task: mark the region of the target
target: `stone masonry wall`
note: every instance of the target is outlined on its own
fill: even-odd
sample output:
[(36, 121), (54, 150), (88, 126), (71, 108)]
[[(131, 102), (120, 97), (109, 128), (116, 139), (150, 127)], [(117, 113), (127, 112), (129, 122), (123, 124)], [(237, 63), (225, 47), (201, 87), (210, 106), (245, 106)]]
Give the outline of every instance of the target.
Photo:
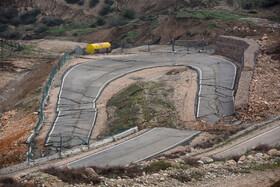
[(233, 60), (240, 69), (237, 75), (237, 82), (238, 80), (237, 91), (235, 97), (235, 108), (239, 108), (244, 105), (248, 104), (249, 93), (251, 80), (253, 75), (254, 68), (256, 63), (256, 58), (259, 52), (259, 46), (252, 40), (237, 37), (229, 36), (224, 36), (222, 35), (217, 38), (216, 47), (216, 54), (221, 55)]

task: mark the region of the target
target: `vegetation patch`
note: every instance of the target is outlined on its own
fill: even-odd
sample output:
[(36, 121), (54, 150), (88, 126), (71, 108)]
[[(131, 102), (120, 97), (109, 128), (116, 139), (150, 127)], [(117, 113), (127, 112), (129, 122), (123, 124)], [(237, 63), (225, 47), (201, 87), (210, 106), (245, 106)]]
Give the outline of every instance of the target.
[(188, 10), (183, 9), (183, 10), (178, 11), (176, 14), (176, 18), (189, 18), (206, 19), (235, 19), (245, 17), (243, 16), (238, 15), (234, 14), (226, 14), (215, 12), (213, 12), (205, 10), (196, 11)]
[(103, 6), (99, 13), (100, 16), (105, 16), (109, 14), (109, 13), (113, 11), (113, 10), (110, 5), (105, 5), (107, 4), (103, 5)]
[(86, 183), (87, 184), (98, 184), (102, 181), (101, 180), (98, 176), (90, 174), (85, 168), (74, 169), (70, 169), (64, 168), (64, 169), (52, 167), (42, 171), (45, 173), (47, 173), (51, 175), (56, 176), (64, 182), (66, 182), (72, 184)]
[[(78, 32), (83, 33), (83, 30), (88, 30), (84, 32), (87, 33), (89, 32), (89, 28), (93, 28), (91, 27), (93, 23), (91, 22), (81, 22), (71, 21), (67, 21), (60, 27), (49, 30), (49, 31), (57, 36), (64, 35), (71, 31), (76, 30)], [(93, 31), (92, 29), (91, 31)]]
[(254, 26), (259, 26), (257, 24), (250, 20), (244, 19), (240, 19), (243, 21), (241, 22), (247, 23)]
[(199, 166), (200, 163), (198, 161), (199, 159), (192, 157), (185, 157), (187, 158), (183, 158), (183, 160), (185, 163), (186, 164), (190, 166), (195, 167)]
[(0, 185), (2, 184), (3, 186), (8, 187), (19, 187), (24, 186), (23, 184), (19, 182), (15, 179), (10, 177), (4, 177), (0, 178)]
[(64, 23), (64, 22), (60, 17), (50, 16), (45, 16), (47, 17), (43, 17), (41, 21), (42, 21), (42, 23), (50, 27), (58, 26)]
[(120, 39), (123, 40), (135, 39), (139, 37), (138, 32), (138, 30), (135, 30), (130, 33), (126, 35), (122, 38)]
[(89, 2), (89, 6), (90, 8), (94, 8), (99, 2), (99, 0), (90, 0)]
[(122, 16), (123, 18), (131, 20), (135, 18), (136, 15), (134, 10), (132, 9), (124, 9), (122, 12)]
[(126, 167), (121, 166), (107, 167), (106, 168), (100, 167), (96, 167), (94, 166), (92, 167), (97, 174), (100, 175), (110, 178), (125, 177), (133, 178), (144, 175), (143, 174), (144, 171), (146, 174), (150, 174), (159, 172), (161, 170), (165, 170), (173, 166), (172, 165), (172, 164), (168, 162), (164, 161), (156, 161), (152, 162), (148, 165), (143, 167), (135, 165), (133, 165)]
[(214, 29), (216, 26), (216, 22), (214, 22), (210, 24), (209, 27), (210, 29)]
[(137, 126), (141, 129), (159, 126), (170, 127), (175, 127), (177, 124), (177, 114), (173, 105), (172, 100), (174, 89), (166, 86), (165, 82), (141, 82), (130, 86), (114, 96), (108, 101), (107, 106), (107, 111), (111, 111), (109, 115), (108, 127), (106, 133), (112, 134), (116, 133), (120, 129), (127, 128)]
[(33, 24), (37, 21), (37, 17), (40, 13), (41, 15), (41, 10), (39, 9), (34, 9), (29, 11), (28, 11), (22, 15), (21, 14), (20, 20), (21, 18), (21, 23), (26, 24)]
[(251, 167), (252, 170), (264, 171), (269, 169), (273, 169), (280, 168), (280, 162), (279, 160), (275, 162), (271, 164), (272, 163), (267, 164), (263, 164), (254, 166)]

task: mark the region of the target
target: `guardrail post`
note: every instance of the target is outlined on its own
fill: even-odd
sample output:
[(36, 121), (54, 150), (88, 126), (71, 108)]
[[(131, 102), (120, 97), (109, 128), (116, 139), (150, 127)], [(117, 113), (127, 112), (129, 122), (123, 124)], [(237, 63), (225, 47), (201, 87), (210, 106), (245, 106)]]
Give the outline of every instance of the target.
[(202, 51), (204, 51), (205, 46), (203, 45), (205, 45), (204, 41), (204, 37), (203, 36), (202, 43)]
[(174, 38), (172, 38), (172, 52), (176, 51), (175, 50), (175, 46), (174, 48), (175, 42)]
[(150, 52), (150, 42), (148, 42), (148, 52)]
[(30, 151), (29, 153), (30, 149), (30, 143), (32, 142), (29, 142), (28, 145), (27, 158), (28, 166), (30, 162)]
[(2, 68), (1, 66), (3, 72), (4, 70), (4, 50), (3, 52), (4, 43), (2, 39), (1, 40), (1, 59), (2, 63), (1, 64)]
[(59, 132), (60, 140), (60, 145), (59, 154), (59, 158), (62, 158), (62, 154), (61, 156), (62, 150), (62, 138), (61, 131)]
[(123, 54), (124, 50), (124, 44), (122, 40), (121, 45), (121, 51)]

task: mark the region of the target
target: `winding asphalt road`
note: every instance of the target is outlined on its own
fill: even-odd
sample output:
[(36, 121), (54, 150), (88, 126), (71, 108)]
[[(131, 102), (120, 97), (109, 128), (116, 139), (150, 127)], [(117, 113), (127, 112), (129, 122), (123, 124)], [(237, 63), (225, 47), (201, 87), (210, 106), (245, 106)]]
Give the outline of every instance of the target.
[(187, 130), (182, 130), (167, 128), (154, 128), (145, 133), (109, 148), (74, 161), (66, 164), (72, 168), (75, 168), (91, 166), (98, 166), (102, 167), (111, 166), (123, 166), (128, 165), (132, 163), (141, 161), (161, 153), (180, 144), (192, 139), (196, 135), (201, 132), (197, 131)]
[(160, 53), (158, 54), (134, 55), (121, 57), (107, 58), (89, 61), (75, 66), (67, 71), (63, 78), (57, 106), (57, 116), (53, 125), (46, 139), (45, 145), (59, 146), (60, 139), (59, 132), (62, 136), (62, 145), (65, 147), (71, 147), (82, 144), (89, 141), (95, 122), (97, 114), (97, 109), (95, 103), (102, 91), (111, 81), (128, 73), (137, 71), (148, 68), (167, 66), (174, 66), (181, 65), (193, 67), (198, 72), (199, 78), (199, 87), (197, 95), (196, 117), (203, 117), (203, 121), (213, 125), (219, 120), (221, 116), (228, 116), (234, 114), (234, 86), (236, 74), (236, 66), (232, 63), (226, 60), (204, 54), (186, 54)]

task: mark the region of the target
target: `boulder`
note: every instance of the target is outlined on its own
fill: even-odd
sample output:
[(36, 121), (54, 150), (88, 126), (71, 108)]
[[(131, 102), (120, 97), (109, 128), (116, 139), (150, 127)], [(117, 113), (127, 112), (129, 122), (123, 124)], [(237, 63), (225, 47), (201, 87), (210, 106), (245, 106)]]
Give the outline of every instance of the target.
[(240, 161), (245, 161), (246, 160), (246, 156), (244, 155), (240, 157), (239, 160)]
[(64, 169), (68, 169), (68, 170), (72, 168), (70, 166), (66, 164), (63, 168)]
[(208, 157), (202, 157), (201, 156), (200, 161), (202, 161), (202, 162), (207, 164), (208, 163), (212, 163), (214, 160), (212, 158)]
[(270, 149), (268, 152), (269, 155), (272, 156), (280, 156), (280, 154), (278, 150), (276, 149)]
[(226, 163), (235, 165), (236, 163), (236, 161), (232, 159), (231, 160), (227, 160)]
[(93, 168), (85, 168), (85, 169), (88, 174), (88, 175), (93, 176), (98, 176), (98, 175), (94, 170)]
[(267, 154), (264, 154), (263, 158), (267, 160), (268, 159), (271, 157)]

